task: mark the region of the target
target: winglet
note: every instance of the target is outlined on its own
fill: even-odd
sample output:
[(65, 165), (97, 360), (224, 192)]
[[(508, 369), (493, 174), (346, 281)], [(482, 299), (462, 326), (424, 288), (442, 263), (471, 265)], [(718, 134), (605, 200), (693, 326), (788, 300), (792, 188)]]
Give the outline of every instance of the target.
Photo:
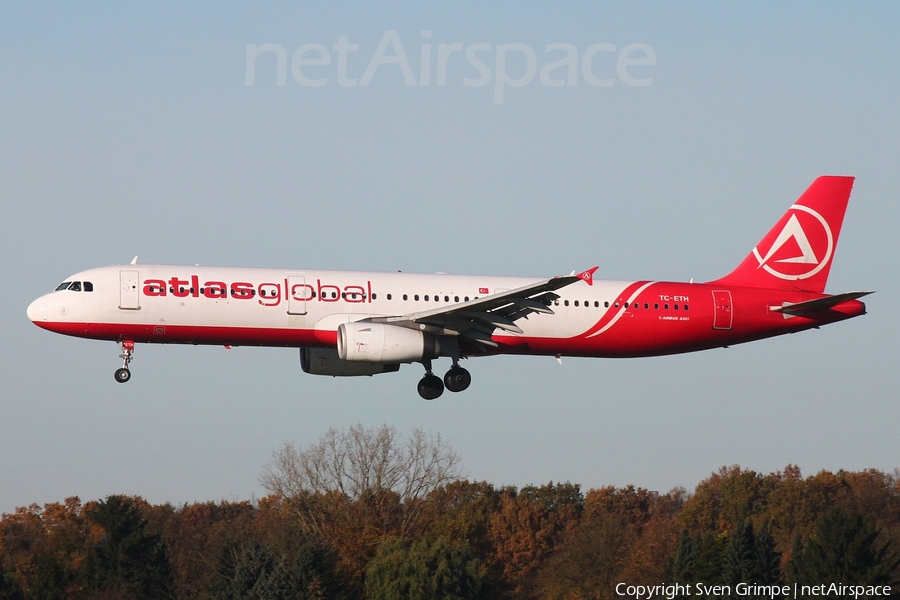
[(599, 266), (595, 266), (591, 268), (576, 275), (579, 278), (586, 282), (589, 286), (593, 286), (593, 274), (598, 270)]

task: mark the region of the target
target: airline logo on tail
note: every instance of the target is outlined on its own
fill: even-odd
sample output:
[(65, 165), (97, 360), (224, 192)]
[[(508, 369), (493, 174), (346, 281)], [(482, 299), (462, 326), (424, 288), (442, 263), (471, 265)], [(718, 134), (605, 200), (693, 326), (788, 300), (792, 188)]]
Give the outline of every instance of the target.
[[(774, 239), (772, 233), (778, 230), (777, 226), (752, 252), (759, 263), (759, 267), (776, 277), (787, 280), (805, 279), (814, 276), (828, 264), (833, 254), (834, 240), (832, 232), (826, 220), (816, 211), (806, 206), (794, 204), (786, 215), (786, 222)], [(762, 256), (759, 248), (769, 248)]]

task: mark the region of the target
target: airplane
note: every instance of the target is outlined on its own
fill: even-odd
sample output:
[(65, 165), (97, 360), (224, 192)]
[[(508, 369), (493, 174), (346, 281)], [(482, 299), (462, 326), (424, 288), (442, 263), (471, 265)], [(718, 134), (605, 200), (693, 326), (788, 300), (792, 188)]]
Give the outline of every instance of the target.
[[(842, 176), (819, 176), (730, 274), (709, 282), (628, 281), (594, 280), (597, 267), (569, 275), (541, 278), (294, 269), (243, 268), (136, 264), (109, 266), (78, 272), (28, 306), (27, 317), (40, 328), (69, 336), (118, 342), (123, 366), (115, 371), (116, 382), (128, 382), (136, 343), (287, 347), (299, 348), (301, 369), (308, 374), (334, 376), (367, 376), (398, 371), (401, 364), (421, 363), (426, 372), (417, 385), (420, 396), (431, 401), (445, 391), (461, 392), (470, 386), (471, 376), (459, 361), (477, 356), (503, 354), (617, 358), (658, 356), (717, 348), (810, 329), (866, 314), (865, 304), (858, 299), (873, 292), (855, 291), (832, 295), (824, 293), (854, 178)], [(433, 360), (449, 356), (452, 365), (442, 379), (433, 373)]]

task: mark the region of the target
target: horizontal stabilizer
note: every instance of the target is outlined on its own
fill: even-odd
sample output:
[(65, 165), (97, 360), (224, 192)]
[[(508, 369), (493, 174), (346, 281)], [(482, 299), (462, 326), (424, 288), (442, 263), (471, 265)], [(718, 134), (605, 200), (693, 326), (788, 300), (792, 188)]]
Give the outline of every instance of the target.
[(789, 315), (800, 316), (824, 311), (844, 302), (857, 299), (873, 293), (873, 291), (854, 291), (821, 298), (798, 303), (785, 303), (779, 307), (769, 307), (774, 312), (780, 312)]

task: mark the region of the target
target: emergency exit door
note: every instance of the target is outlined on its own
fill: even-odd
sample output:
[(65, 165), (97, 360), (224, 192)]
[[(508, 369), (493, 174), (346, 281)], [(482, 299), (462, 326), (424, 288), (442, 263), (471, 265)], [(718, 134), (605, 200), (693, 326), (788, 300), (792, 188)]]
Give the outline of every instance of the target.
[(726, 290), (714, 290), (712, 292), (714, 303), (714, 316), (713, 329), (728, 330), (732, 328), (733, 319), (732, 302), (731, 292)]
[(125, 310), (136, 310), (140, 309), (139, 298), (139, 273), (135, 270), (122, 270), (120, 273), (120, 297), (119, 308)]
[(306, 302), (312, 297), (312, 287), (306, 284), (304, 276), (299, 276), (293, 275), (288, 277), (288, 289), (285, 291), (288, 298), (288, 314), (293, 315), (307, 315), (307, 310)]

